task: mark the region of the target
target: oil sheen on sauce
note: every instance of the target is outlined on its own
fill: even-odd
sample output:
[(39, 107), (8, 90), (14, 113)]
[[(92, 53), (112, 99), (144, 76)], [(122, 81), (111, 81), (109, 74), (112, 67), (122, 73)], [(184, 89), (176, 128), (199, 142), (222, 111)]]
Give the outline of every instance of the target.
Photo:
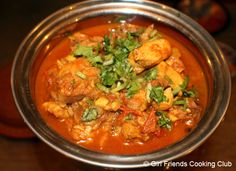
[[(157, 150), (165, 147), (179, 141), (185, 137), (190, 131), (186, 125), (182, 123), (179, 123), (174, 125), (172, 130), (166, 132), (164, 136), (160, 137), (155, 137), (142, 144), (138, 143), (123, 143), (123, 139), (120, 137), (107, 136), (108, 140), (110, 143), (102, 148), (100, 147), (99, 142), (95, 139), (99, 140), (102, 134), (107, 134), (104, 132), (97, 132), (95, 137), (93, 143), (83, 144), (79, 144), (91, 150), (100, 151), (107, 153), (118, 154), (134, 154), (148, 152)], [(37, 107), (42, 117), (49, 126), (63, 137), (72, 142), (79, 143), (72, 139), (68, 133), (67, 126), (63, 121), (59, 121), (52, 115), (46, 112), (42, 107), (43, 102), (45, 102), (48, 97), (46, 90), (45, 77), (45, 73), (50, 66), (55, 65), (56, 60), (64, 57), (71, 53), (70, 46), (70, 40), (67, 38), (63, 38), (62, 40), (51, 48), (50, 52), (46, 54), (42, 53), (39, 55), (44, 55), (44, 59), (41, 64), (37, 73), (34, 90), (35, 98)], [(179, 49), (182, 55), (181, 58), (185, 65), (185, 72), (190, 78), (190, 83), (196, 87), (200, 101), (202, 107), (204, 112), (207, 102), (208, 96), (206, 79), (200, 65), (196, 59), (194, 59), (202, 55), (198, 51), (196, 47), (187, 39), (184, 36), (168, 27), (161, 24), (157, 24), (156, 27), (171, 44)], [(110, 29), (118, 24), (106, 24), (111, 18), (100, 17), (96, 19), (90, 19), (82, 23), (79, 28), (80, 32), (93, 36), (94, 35), (99, 35), (101, 36), (107, 33), (109, 28)], [(143, 26), (147, 26), (153, 22), (138, 17), (129, 22), (130, 23)]]

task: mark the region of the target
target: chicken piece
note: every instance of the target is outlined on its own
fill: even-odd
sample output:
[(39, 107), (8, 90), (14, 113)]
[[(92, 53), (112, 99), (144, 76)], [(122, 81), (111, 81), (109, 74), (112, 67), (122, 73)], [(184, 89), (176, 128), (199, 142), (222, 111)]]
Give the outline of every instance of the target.
[(75, 33), (71, 36), (70, 37), (70, 38), (73, 43), (73, 44), (77, 44), (79, 43), (81, 45), (86, 46), (90, 46), (91, 48), (91, 46), (95, 47), (99, 45), (97, 44), (100, 44), (102, 48), (103, 37), (99, 36), (91, 36), (91, 37), (87, 35), (83, 34), (79, 32), (77, 32)]
[(72, 114), (74, 113), (69, 111), (71, 110), (67, 107), (67, 105), (66, 104), (59, 102), (47, 102), (43, 103), (43, 108), (47, 111), (54, 115), (55, 117), (60, 118), (67, 118)]
[(181, 119), (183, 119), (188, 118), (187, 113), (188, 112), (184, 110), (179, 106), (174, 106), (170, 108), (169, 111), (168, 115), (171, 120), (174, 121)]
[(120, 102), (117, 100), (113, 101), (109, 101), (108, 98), (107, 98), (103, 96), (101, 97), (100, 97), (95, 101), (95, 105), (102, 108), (102, 109), (112, 111), (117, 111), (120, 107)]
[(149, 40), (150, 39), (150, 35), (151, 33), (154, 29), (154, 25), (152, 24), (151, 26), (150, 24), (140, 36), (141, 43), (142, 41), (143, 43)]
[(172, 67), (173, 69), (179, 73), (181, 73), (185, 68), (184, 64), (183, 63), (180, 58), (181, 56), (181, 55), (180, 51), (176, 48), (172, 48), (172, 53), (170, 57), (166, 60), (166, 63)]
[(145, 90), (141, 90), (135, 94), (130, 98), (127, 99), (126, 102), (127, 107), (134, 110), (140, 111), (144, 111), (147, 107), (146, 91)]
[(127, 139), (142, 138), (141, 131), (138, 124), (136, 122), (132, 121), (127, 121), (129, 122), (124, 122), (122, 126), (122, 130), (121, 131), (124, 137)]
[(72, 103), (76, 101), (80, 100), (85, 96), (91, 97), (96, 95), (98, 90), (96, 90), (95, 85), (99, 80), (99, 71), (96, 67), (92, 67), (88, 60), (84, 58), (79, 58), (74, 61), (64, 65), (60, 67), (60, 68), (57, 75), (56, 76), (55, 83), (56, 87), (54, 91), (52, 92), (54, 95), (55, 100), (60, 101), (66, 103)]
[(170, 108), (172, 106), (173, 102), (173, 95), (172, 90), (170, 87), (168, 88), (164, 91), (164, 95), (167, 97), (167, 101), (161, 102), (158, 107), (158, 110), (166, 110)]
[(121, 25), (122, 26), (116, 28), (116, 31), (112, 32), (111, 39), (112, 45), (115, 41), (115, 39), (126, 38), (127, 38), (127, 32), (132, 33), (136, 32), (141, 28), (137, 26), (132, 24), (125, 23)]
[(129, 56), (128, 59), (133, 68), (136, 73), (140, 73), (145, 69), (149, 68), (159, 63), (170, 56), (171, 54), (171, 46), (169, 42), (165, 39), (158, 39), (150, 41), (149, 41), (145, 43), (140, 47), (132, 51)]
[(73, 139), (78, 141), (79, 139), (80, 141), (83, 140), (82, 142), (87, 142), (92, 140), (92, 138), (94, 135), (92, 131), (92, 129), (93, 131), (92, 126), (85, 126), (81, 124), (76, 124), (78, 125), (74, 125), (70, 133)]
[(178, 88), (183, 84), (184, 80), (181, 75), (170, 66), (165, 63), (167, 62), (162, 61), (161, 63), (157, 65), (157, 72), (158, 70), (157, 78), (163, 79), (167, 79), (169, 82), (170, 86), (174, 89)]

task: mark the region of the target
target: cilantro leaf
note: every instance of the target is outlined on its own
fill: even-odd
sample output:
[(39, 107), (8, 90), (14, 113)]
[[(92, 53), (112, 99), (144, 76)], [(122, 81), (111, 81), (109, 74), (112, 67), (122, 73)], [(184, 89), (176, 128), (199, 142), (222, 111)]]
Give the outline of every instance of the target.
[(167, 117), (165, 112), (159, 112), (161, 111), (157, 112), (158, 117), (159, 117), (158, 121), (158, 125), (161, 127), (162, 127), (166, 128), (170, 130), (172, 128), (172, 124), (171, 120)]
[(166, 96), (164, 94), (164, 88), (160, 86), (155, 86), (157, 87), (152, 87), (152, 89), (150, 91), (150, 96), (149, 94), (150, 99), (154, 100), (159, 104), (162, 102), (167, 100)]
[(96, 108), (88, 108), (90, 109), (86, 109), (83, 113), (81, 120), (85, 122), (90, 122), (88, 121), (96, 120), (98, 115), (98, 110), (97, 112)]
[(116, 82), (114, 81), (118, 80), (118, 77), (116, 73), (112, 71), (106, 70), (106, 68), (104, 68), (101, 72), (101, 74), (100, 75), (102, 84), (106, 86), (111, 86)]
[(151, 68), (151, 69), (147, 71), (146, 76), (145, 74), (144, 79), (148, 81), (153, 80), (155, 80), (157, 77), (157, 68), (155, 67), (153, 68)]
[(186, 89), (189, 82), (189, 77), (187, 75), (184, 79), (183, 83), (180, 85), (181, 89), (184, 90)]
[(96, 86), (97, 88), (105, 92), (105, 93), (109, 93), (109, 88), (108, 88), (100, 83), (97, 83)]
[(124, 121), (128, 121), (133, 119), (133, 115), (130, 113), (124, 117)]
[(134, 39), (120, 38), (121, 39), (116, 39), (116, 44), (121, 47), (124, 48), (125, 48), (130, 52), (136, 48), (140, 46), (139, 42)]
[(75, 74), (82, 79), (86, 79), (87, 77), (85, 74), (79, 71), (78, 70)]
[(196, 97), (196, 91), (193, 89), (189, 90), (184, 90), (183, 92), (183, 96), (186, 97)]
[(105, 34), (103, 41), (105, 54), (108, 54), (110, 52), (111, 48), (110, 40), (108, 36), (106, 35)]
[(80, 45), (78, 44), (76, 47), (76, 48), (73, 53), (74, 56), (77, 57), (83, 56), (88, 57), (93, 57), (93, 47)]
[(135, 94), (141, 89), (141, 84), (140, 83), (136, 81), (132, 81), (129, 86), (127, 90), (126, 96), (129, 98), (130, 98)]

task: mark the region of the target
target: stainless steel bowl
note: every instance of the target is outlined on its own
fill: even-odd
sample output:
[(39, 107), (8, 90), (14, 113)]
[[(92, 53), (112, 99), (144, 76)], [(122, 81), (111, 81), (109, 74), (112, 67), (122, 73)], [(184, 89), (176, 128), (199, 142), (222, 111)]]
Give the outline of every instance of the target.
[[(229, 71), (225, 60), (222, 53), (213, 38), (200, 26), (191, 19), (182, 13), (164, 5), (147, 1), (135, 0), (113, 0), (109, 1), (105, 0), (93, 0), (79, 3), (68, 6), (60, 10), (48, 17), (33, 29), (21, 44), (16, 54), (12, 70), (11, 83), (15, 101), (20, 112), (24, 120), (36, 135), (42, 140), (50, 146), (61, 153), (76, 160), (99, 166), (118, 168), (126, 168), (145, 167), (150, 165), (152, 160), (161, 162), (173, 160), (179, 157), (187, 154), (194, 150), (210, 136), (219, 124), (225, 114), (230, 98), (231, 84)], [(163, 23), (177, 30), (188, 38), (193, 42), (203, 55), (203, 59), (198, 59), (202, 66), (202, 68), (208, 79), (209, 95), (210, 99), (204, 114), (201, 119), (197, 127), (186, 137), (182, 140), (174, 144), (160, 150), (138, 155), (114, 155), (95, 152), (76, 145), (64, 139), (47, 126), (38, 112), (34, 100), (34, 92), (32, 89), (34, 75), (37, 71), (38, 65), (42, 59), (37, 59), (37, 54), (41, 48), (45, 46), (58, 32), (62, 32), (65, 27), (72, 24), (90, 17), (105, 15), (111, 15), (113, 14), (121, 14), (140, 15), (147, 18), (153, 19), (154, 21)]]

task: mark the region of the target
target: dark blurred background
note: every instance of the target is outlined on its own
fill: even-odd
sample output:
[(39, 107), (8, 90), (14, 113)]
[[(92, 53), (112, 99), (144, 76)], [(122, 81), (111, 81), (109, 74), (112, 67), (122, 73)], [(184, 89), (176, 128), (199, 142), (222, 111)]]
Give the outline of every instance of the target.
[[(39, 140), (25, 125), (19, 115), (13, 101), (10, 86), (10, 73), (12, 61), (17, 49), (21, 42), (34, 26), (46, 17), (57, 10), (70, 4), (79, 1), (71, 0), (1, 0), (0, 5), (0, 16), (1, 20), (0, 33), (1, 38), (0, 53), (0, 171), (13, 171), (17, 170), (30, 171), (55, 171), (69, 171), (76, 170), (80, 171), (89, 170), (105, 170), (102, 168), (96, 167), (75, 161), (64, 156), (55, 151)], [(234, 163), (230, 170), (236, 170), (236, 108), (235, 104), (236, 98), (236, 79), (233, 75), (235, 72), (235, 67), (236, 31), (236, 1), (232, 0), (217, 1), (203, 0), (160, 0), (160, 2), (182, 11), (193, 18), (209, 31), (219, 44), (223, 50), (229, 63), (232, 75), (232, 95), (230, 104), (224, 120), (217, 129), (203, 145), (188, 155), (178, 160), (181, 161), (228, 161)], [(147, 168), (145, 169), (132, 169), (135, 170), (165, 170), (162, 168)], [(187, 168), (170, 168), (170, 170), (183, 170)], [(214, 170), (218, 171), (227, 169), (218, 167)], [(201, 168), (203, 170), (208, 170), (211, 168)], [(190, 168), (197, 171), (199, 168)]]

